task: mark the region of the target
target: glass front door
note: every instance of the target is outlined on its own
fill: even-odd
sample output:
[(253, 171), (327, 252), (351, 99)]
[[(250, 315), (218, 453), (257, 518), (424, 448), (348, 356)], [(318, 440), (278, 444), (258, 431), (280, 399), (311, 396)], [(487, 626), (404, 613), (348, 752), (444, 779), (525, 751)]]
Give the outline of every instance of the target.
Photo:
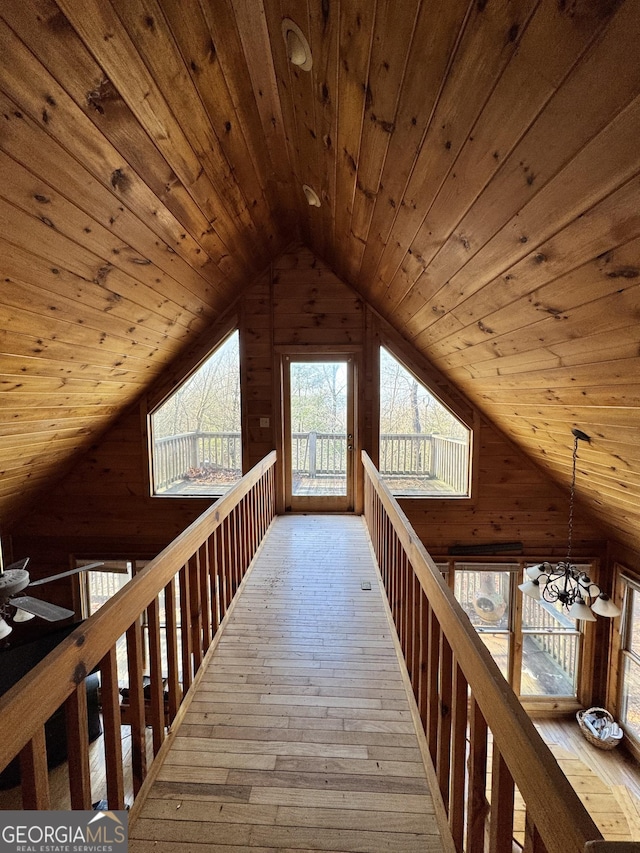
[(353, 387), (352, 359), (345, 357), (329, 357), (301, 358), (290, 356), (285, 359), (285, 375), (287, 410), (285, 414), (285, 437), (287, 509), (317, 511), (347, 511), (353, 508)]

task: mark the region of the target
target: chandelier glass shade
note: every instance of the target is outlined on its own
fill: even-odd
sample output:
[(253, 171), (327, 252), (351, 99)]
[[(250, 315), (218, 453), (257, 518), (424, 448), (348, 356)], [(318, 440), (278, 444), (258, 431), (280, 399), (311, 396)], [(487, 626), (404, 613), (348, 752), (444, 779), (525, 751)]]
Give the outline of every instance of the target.
[(547, 562), (531, 566), (526, 569), (528, 580), (519, 587), (522, 592), (537, 600), (542, 600), (552, 604), (558, 602), (564, 607), (570, 617), (586, 621), (596, 621), (595, 614), (605, 617), (613, 618), (619, 615), (621, 611), (607, 595), (601, 591), (598, 585), (593, 582), (585, 572), (568, 562), (561, 561), (554, 566)]
[(0, 639), (3, 639), (9, 635), (12, 631), (11, 626), (6, 622), (4, 618), (0, 614)]
[(620, 608), (593, 582), (585, 571), (572, 564), (571, 559), (576, 470), (578, 441), (582, 440), (590, 442), (589, 436), (577, 429), (573, 429), (574, 440), (572, 478), (570, 497), (568, 544), (566, 559), (554, 565), (546, 561), (526, 568), (527, 580), (518, 587), (525, 594), (534, 599), (552, 604), (559, 603), (571, 618), (586, 621), (596, 621), (596, 614), (604, 617), (613, 618), (620, 615)]

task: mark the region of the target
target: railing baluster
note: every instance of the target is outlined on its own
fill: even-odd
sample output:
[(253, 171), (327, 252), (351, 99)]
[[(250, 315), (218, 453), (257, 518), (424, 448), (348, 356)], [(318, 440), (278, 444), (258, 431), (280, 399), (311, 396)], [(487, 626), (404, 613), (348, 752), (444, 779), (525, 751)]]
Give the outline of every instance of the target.
[(208, 575), (211, 615), (211, 624), (212, 638), (216, 635), (220, 621), (218, 585), (218, 566), (217, 543), (215, 533), (208, 538)]
[(47, 761), (47, 757), (44, 724), (36, 732), (33, 737), (20, 752), (21, 789), (23, 809), (28, 810), (47, 810), (51, 808)]
[(102, 659), (100, 663), (101, 684), (100, 697), (104, 730), (104, 749), (106, 772), (107, 802), (111, 810), (120, 810), (124, 808), (124, 786), (122, 760), (121, 724), (120, 699), (118, 688), (117, 655), (114, 645)]
[(450, 768), (453, 680), (453, 659), (451, 647), (445, 634), (441, 633), (440, 669), (439, 676), (439, 712), (438, 723), (436, 769), (439, 785), (445, 807), (448, 811), (449, 801)]
[(167, 679), (169, 723), (174, 720), (181, 700), (178, 641), (178, 630), (176, 610), (177, 606), (176, 595), (176, 585), (175, 578), (172, 578), (166, 586), (165, 591), (166, 634), (167, 656), (167, 669), (168, 675)]
[(414, 695), (417, 701), (419, 701), (420, 671), (420, 654), (421, 632), (421, 605), (422, 591), (417, 577), (411, 571), (413, 583), (413, 599), (414, 603), (413, 610), (413, 652), (410, 669), (410, 674)]
[(146, 749), (146, 735), (144, 707), (143, 680), (143, 664), (142, 641), (140, 618), (138, 617), (126, 631), (129, 681), (129, 715), (131, 731), (131, 755), (134, 795), (138, 793), (145, 777), (147, 760)]
[(468, 805), (466, 853), (484, 853), (485, 847), (485, 829), (489, 806), (486, 795), (487, 765), (487, 741), (488, 731), (486, 722), (476, 701), (472, 695), (470, 707), (469, 738)]
[(233, 598), (239, 587), (242, 576), (242, 566), (241, 568), (242, 554), (241, 535), (239, 506), (236, 506), (231, 515), (232, 522), (231, 527), (231, 539), (230, 544), (233, 556)]
[(429, 690), (428, 675), (429, 645), (430, 636), (429, 632), (430, 620), (430, 606), (424, 591), (420, 590), (420, 606), (419, 625), (420, 631), (419, 654), (419, 694), (417, 698), (418, 708), (423, 730), (427, 733), (427, 742), (428, 740), (427, 710)]
[(92, 805), (89, 754), (89, 742), (86, 686), (83, 679), (65, 702), (65, 709), (69, 784), (71, 808), (81, 810), (90, 810)]
[(468, 714), (468, 683), (457, 661), (454, 668), (452, 741), (451, 752), (451, 775), (449, 815), (449, 821), (452, 835), (456, 849), (459, 853), (463, 851), (465, 816), (467, 805), (465, 796), (466, 764), (466, 738)]
[(164, 740), (165, 728), (164, 695), (164, 688), (162, 670), (160, 624), (158, 599), (156, 598), (149, 605), (147, 612), (149, 646), (150, 686), (149, 707), (152, 730), (154, 756), (157, 754)]
[(181, 639), (182, 665), (182, 673), (183, 693), (187, 692), (192, 682), (193, 673), (192, 668), (192, 644), (191, 621), (190, 576), (188, 563), (179, 571)]
[(405, 639), (404, 644), (405, 660), (411, 676), (411, 663), (413, 651), (413, 612), (414, 608), (413, 593), (414, 589), (413, 582), (413, 572), (403, 549), (401, 549), (401, 557), (405, 603), (404, 610), (404, 625)]
[(188, 562), (186, 570), (188, 574), (188, 594), (191, 629), (190, 633), (191, 649), (193, 660), (193, 675), (198, 670), (202, 662), (203, 657), (202, 634), (202, 619), (200, 593), (200, 581), (199, 556), (197, 552)]
[(246, 515), (247, 511), (247, 498), (238, 505), (239, 544), (240, 548), (240, 583), (244, 577), (249, 563), (249, 543), (248, 538), (249, 534)]
[(231, 522), (231, 518), (227, 517), (223, 525), (224, 572), (225, 602), (225, 614), (228, 609), (234, 594), (233, 585), (233, 557), (230, 539), (232, 531)]
[(503, 853), (511, 848), (513, 835), (514, 785), (513, 778), (494, 740), (493, 745), (491, 792), (489, 828), (489, 853)]
[(529, 812), (527, 810), (525, 817), (525, 832), (523, 853), (547, 853), (547, 849), (533, 821)]
[(247, 498), (248, 506), (246, 514), (247, 520), (249, 559), (250, 561), (256, 552), (257, 542), (257, 527), (255, 519), (256, 517), (256, 492), (255, 487), (249, 492)]
[(440, 626), (432, 607), (429, 608), (429, 640), (428, 647), (429, 655), (427, 663), (427, 682), (428, 686), (427, 721), (426, 734), (430, 752), (434, 766), (436, 766), (439, 723), (439, 680), (441, 633)]
[(207, 540), (200, 548), (198, 552), (199, 581), (200, 593), (200, 608), (203, 652), (208, 649), (212, 641), (211, 606), (209, 579), (210, 575), (209, 566), (209, 543)]

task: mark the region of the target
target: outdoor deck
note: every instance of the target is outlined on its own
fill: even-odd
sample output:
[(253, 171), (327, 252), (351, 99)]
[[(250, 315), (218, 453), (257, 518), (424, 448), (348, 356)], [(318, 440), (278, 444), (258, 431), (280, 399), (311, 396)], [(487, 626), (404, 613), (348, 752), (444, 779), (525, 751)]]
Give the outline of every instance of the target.
[[(408, 696), (363, 520), (352, 516), (285, 516), (277, 519), (238, 598), (229, 621), (131, 833), (131, 853), (180, 849), (261, 853), (277, 850), (334, 851), (393, 851), (428, 853), (443, 850)], [(371, 583), (371, 591), (360, 588), (363, 581)]]
[[(387, 484), (390, 489), (399, 492), (410, 490), (412, 495), (430, 496), (451, 495), (455, 494), (455, 489), (448, 483), (434, 477), (425, 482), (419, 484), (414, 477), (398, 475), (387, 479)], [(294, 481), (294, 493), (299, 496), (307, 495), (320, 496), (345, 494), (345, 478), (325, 476), (312, 478), (296, 474)], [(192, 496), (211, 496), (212, 487), (210, 482), (193, 479), (184, 479), (173, 483), (162, 491), (162, 495), (177, 495), (188, 494)]]

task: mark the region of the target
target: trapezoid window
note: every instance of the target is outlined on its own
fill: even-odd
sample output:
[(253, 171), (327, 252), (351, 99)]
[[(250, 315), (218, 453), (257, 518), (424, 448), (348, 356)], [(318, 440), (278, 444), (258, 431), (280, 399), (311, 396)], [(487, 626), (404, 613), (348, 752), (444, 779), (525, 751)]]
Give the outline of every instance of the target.
[(242, 455), (239, 338), (238, 332), (233, 332), (201, 365), (151, 416), (152, 473), (153, 491), (154, 495), (219, 496), (240, 480), (242, 473)]
[(471, 431), (386, 349), (380, 347), (380, 427), (379, 472), (395, 496), (449, 498), (470, 496), (470, 461)]

